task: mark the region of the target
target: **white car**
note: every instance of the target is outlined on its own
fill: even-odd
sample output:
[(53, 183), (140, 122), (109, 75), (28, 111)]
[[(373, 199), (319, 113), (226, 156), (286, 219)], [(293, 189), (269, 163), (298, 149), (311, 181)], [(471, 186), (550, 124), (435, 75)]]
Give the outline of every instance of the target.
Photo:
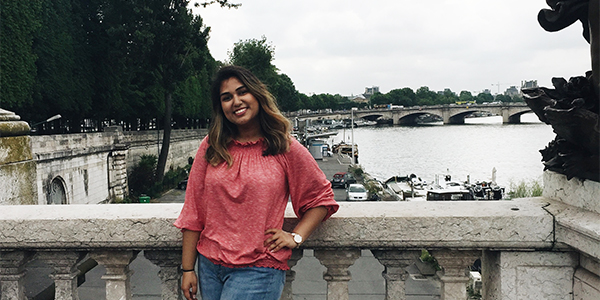
[(349, 201), (364, 201), (368, 200), (368, 193), (365, 187), (361, 184), (350, 184), (346, 190), (346, 200)]

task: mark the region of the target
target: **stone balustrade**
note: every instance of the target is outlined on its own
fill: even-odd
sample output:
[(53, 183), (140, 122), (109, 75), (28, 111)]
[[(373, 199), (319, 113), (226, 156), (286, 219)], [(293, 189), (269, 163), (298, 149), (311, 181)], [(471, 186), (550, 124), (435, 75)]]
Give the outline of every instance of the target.
[[(303, 245), (303, 249), (314, 249), (314, 255), (326, 268), (323, 278), (327, 283), (327, 299), (348, 299), (348, 284), (352, 277), (349, 268), (360, 255), (361, 250), (368, 249), (384, 267), (383, 277), (386, 285), (386, 299), (405, 299), (406, 267), (418, 259), (421, 249), (427, 249), (443, 269), (437, 275), (441, 283), (441, 299), (466, 299), (467, 269), (479, 257), (482, 261), (483, 299), (597, 299), (600, 268), (600, 233), (597, 215), (548, 198), (529, 198), (509, 201), (341, 203), (340, 211), (321, 226)], [(91, 259), (105, 267), (106, 300), (131, 299), (129, 263), (143, 250), (144, 256), (160, 268), (159, 276), (163, 284), (162, 299), (179, 299), (180, 231), (171, 225), (181, 211), (181, 204), (111, 204), (106, 205), (26, 206), (2, 206), (0, 216), (0, 300), (25, 300), (23, 280), (26, 263), (33, 259), (44, 260), (52, 269), (51, 279), (55, 282), (55, 299), (78, 299), (76, 286), (81, 264)], [(290, 269), (282, 299), (292, 299), (292, 284), (295, 272)], [(292, 228), (297, 220), (288, 206), (284, 228)], [(292, 267), (303, 257), (301, 250), (295, 250), (289, 263)]]

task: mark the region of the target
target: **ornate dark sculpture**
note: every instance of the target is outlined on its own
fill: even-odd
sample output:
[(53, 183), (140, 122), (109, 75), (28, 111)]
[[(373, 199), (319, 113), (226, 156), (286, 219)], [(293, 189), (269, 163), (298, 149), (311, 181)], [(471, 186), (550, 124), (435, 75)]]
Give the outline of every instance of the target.
[(600, 182), (600, 76), (600, 29), (599, 6), (600, 0), (546, 0), (551, 9), (542, 9), (538, 15), (539, 24), (547, 31), (556, 31), (566, 28), (578, 20), (583, 24), (583, 36), (590, 43), (592, 66), (592, 71), (588, 71), (585, 76), (573, 77), (568, 81), (563, 78), (552, 78), (553, 89), (541, 87), (523, 90), (525, 101), (542, 122), (551, 125), (556, 135), (555, 139), (544, 149), (540, 151), (546, 170), (550, 170), (566, 175), (569, 180), (574, 177)]

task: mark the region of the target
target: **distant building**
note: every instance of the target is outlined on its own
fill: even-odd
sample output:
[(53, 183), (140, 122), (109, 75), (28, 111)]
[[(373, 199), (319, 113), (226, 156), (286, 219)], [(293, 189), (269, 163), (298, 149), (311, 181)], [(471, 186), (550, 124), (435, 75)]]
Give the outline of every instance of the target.
[(509, 89), (508, 87), (504, 93), (504, 95), (512, 97), (519, 96), (520, 94), (520, 90), (515, 86), (510, 86)]
[(530, 81), (521, 81), (521, 89), (532, 88), (536, 88), (538, 87), (537, 80), (532, 80)]
[(359, 95), (354, 96), (349, 96), (348, 99), (353, 102), (358, 103), (368, 103), (368, 99), (363, 95), (359, 94)]
[(491, 95), (492, 94), (490, 89), (485, 89), (480, 93), (490, 94)]
[(373, 95), (380, 92), (378, 86), (375, 86), (371, 87), (366, 87), (365, 89), (365, 93), (362, 95), (367, 99), (368, 99)]

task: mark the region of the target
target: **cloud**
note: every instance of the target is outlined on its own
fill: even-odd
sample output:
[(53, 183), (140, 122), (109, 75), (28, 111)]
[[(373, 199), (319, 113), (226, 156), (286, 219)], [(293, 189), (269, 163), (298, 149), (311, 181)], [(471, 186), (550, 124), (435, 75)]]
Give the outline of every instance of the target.
[(544, 2), (512, 0), (500, 1), (460, 0), (401, 1), (385, 0), (370, 1), (342, 0), (269, 1), (268, 0), (241, 1), (242, 5), (238, 10), (223, 9), (216, 6), (196, 10), (211, 28), (209, 47), (215, 59), (224, 60), (236, 41), (251, 39), (257, 39), (264, 35), (275, 47), (275, 65), (292, 79), (299, 91), (305, 93), (324, 93), (348, 95), (362, 93), (367, 86), (379, 86), (383, 92), (398, 88), (427, 86), (434, 90), (449, 88), (458, 93), (462, 90), (477, 92), (487, 88), (497, 92), (496, 84), (500, 83), (500, 92), (512, 85), (519, 85), (522, 80), (535, 80), (549, 87), (552, 76), (568, 77), (584, 74), (589, 68), (589, 46), (581, 36), (581, 24), (575, 24), (565, 30), (554, 33), (545, 32), (537, 23), (537, 12), (546, 7)]

